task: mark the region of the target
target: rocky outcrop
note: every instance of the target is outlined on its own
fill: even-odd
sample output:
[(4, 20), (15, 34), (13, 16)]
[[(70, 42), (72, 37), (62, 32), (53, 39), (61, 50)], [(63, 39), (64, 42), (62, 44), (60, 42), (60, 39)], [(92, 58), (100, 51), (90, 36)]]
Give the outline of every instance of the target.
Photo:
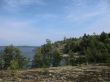
[(110, 82), (110, 67), (106, 66), (94, 66), (90, 65), (92, 66), (78, 66), (70, 67), (72, 66), (60, 67), (44, 68), (40, 69), (36, 69), (17, 71), (0, 71), (0, 82)]

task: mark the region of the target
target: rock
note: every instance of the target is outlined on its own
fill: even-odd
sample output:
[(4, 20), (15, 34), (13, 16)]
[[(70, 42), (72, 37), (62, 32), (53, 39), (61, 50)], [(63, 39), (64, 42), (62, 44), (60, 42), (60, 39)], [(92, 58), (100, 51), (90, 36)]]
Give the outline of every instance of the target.
[(0, 79), (0, 82), (4, 81), (1, 79)]
[(39, 70), (35, 69), (37, 70), (31, 70), (33, 69), (29, 70), (20, 72), (16, 77), (16, 78), (11, 76), (6, 71), (1, 73), (0, 71), (0, 78), (2, 78), (0, 82), (4, 82), (8, 81), (13, 82), (11, 81), (16, 82), (103, 82), (107, 81), (109, 82), (110, 80), (110, 67), (104, 66), (106, 67), (99, 67), (101, 66), (96, 67), (95, 66), (93, 70), (93, 66), (85, 67), (71, 67), (67, 66), (69, 67), (60, 67), (48, 68)]

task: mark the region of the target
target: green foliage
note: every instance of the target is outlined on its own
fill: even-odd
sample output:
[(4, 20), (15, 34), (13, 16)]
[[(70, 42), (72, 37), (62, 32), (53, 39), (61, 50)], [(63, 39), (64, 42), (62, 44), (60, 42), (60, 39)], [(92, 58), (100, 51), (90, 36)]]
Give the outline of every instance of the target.
[(55, 67), (60, 65), (61, 57), (60, 51), (59, 53), (58, 50), (55, 50), (53, 53), (53, 58), (52, 63), (53, 61), (52, 65), (55, 66)]
[[(3, 60), (3, 56), (2, 53), (0, 53), (0, 69), (3, 69), (3, 66), (4, 66), (4, 60)], [(2, 51), (1, 51), (2, 52)]]
[(7, 68), (13, 70), (19, 69), (19, 65), (18, 60), (14, 59), (12, 61), (11, 59), (10, 66)]
[[(58, 41), (54, 43), (50, 43), (52, 42), (48, 39), (45, 41), (48, 42), (40, 47), (41, 51), (40, 53), (43, 59), (42, 62), (43, 60), (44, 65), (49, 66), (58, 66), (60, 65), (60, 61), (62, 61), (62, 59), (65, 59), (66, 62), (64, 62), (68, 64), (66, 65), (72, 65), (72, 66), (74, 65), (86, 63), (86, 64), (93, 63), (110, 63), (110, 33), (107, 33), (103, 32), (99, 35), (96, 35), (95, 33), (92, 35), (83, 34), (85, 35), (79, 38), (68, 38), (70, 39), (64, 38), (64, 40), (62, 41)], [(69, 56), (65, 58), (63, 58), (63, 56), (64, 54), (66, 54)], [(39, 57), (40, 56), (36, 57), (39, 58)]]
[(11, 45), (12, 46), (6, 46), (4, 50), (1, 52), (0, 57), (0, 61), (1, 67), (0, 68), (3, 69), (7, 70), (8, 69), (14, 69), (12, 70), (18, 69), (22, 69), (26, 64), (27, 59), (21, 55), (20, 54), (20, 50), (17, 48)]
[(53, 49), (53, 47), (51, 41), (48, 39), (45, 41), (48, 42), (41, 47), (41, 52), (43, 55), (44, 66), (45, 65), (47, 67), (51, 66), (52, 60), (53, 55), (52, 57), (53, 53), (52, 55)]
[(100, 39), (103, 43), (108, 36), (107, 33), (103, 32), (102, 32), (100, 36)]
[(71, 66), (77, 65), (75, 64), (76, 58), (74, 57), (74, 53), (71, 51), (69, 51), (69, 65), (73, 65)]
[(54, 48), (56, 47), (53, 47), (51, 41), (50, 40), (46, 40), (47, 44), (44, 44), (41, 48), (37, 48), (37, 49), (33, 58), (33, 63), (32, 67), (45, 67), (54, 66), (58, 66), (60, 64), (61, 56), (62, 55), (58, 52), (59, 51)]
[[(81, 37), (77, 38), (70, 38), (68, 40), (65, 36), (64, 40), (53, 43), (48, 39), (46, 40), (46, 44), (42, 45), (40, 48), (36, 49), (35, 54), (35, 56), (33, 58), (32, 67), (46, 67), (55, 66), (55, 67), (60, 65), (60, 63), (64, 58), (66, 62), (66, 65), (74, 65), (86, 63), (86, 64), (93, 63), (105, 63), (110, 64), (110, 33), (107, 33), (103, 32), (99, 35), (97, 35), (94, 33), (93, 35), (89, 35), (85, 34)], [(0, 69), (13, 69), (13, 70), (25, 68), (28, 62), (28, 60), (26, 58), (21, 55), (20, 54), (20, 50), (17, 48), (11, 45), (12, 46), (6, 46), (4, 50), (2, 51), (0, 51)], [(65, 54), (68, 55), (67, 57), (63, 58), (64, 53)]]
[(35, 53), (35, 56), (34, 57), (32, 66), (35, 67), (39, 67), (37, 68), (44, 67), (43, 58), (41, 51), (41, 50), (42, 49), (38, 48)]

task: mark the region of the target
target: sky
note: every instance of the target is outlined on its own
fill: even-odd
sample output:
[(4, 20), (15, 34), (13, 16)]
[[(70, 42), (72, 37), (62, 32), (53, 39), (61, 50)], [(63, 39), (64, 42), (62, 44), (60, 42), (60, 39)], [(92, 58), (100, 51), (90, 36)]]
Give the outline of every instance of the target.
[(81, 36), (85, 33), (90, 34), (94, 33), (94, 32), (98, 34), (102, 32), (102, 31), (109, 32), (110, 32), (110, 0), (0, 0), (0, 45), (9, 45), (11, 44), (19, 46), (23, 45), (34, 46), (39, 46), (43, 44), (44, 44), (46, 39), (49, 39), (54, 42), (55, 41), (61, 40), (65, 37), (69, 38), (70, 37), (77, 37)]

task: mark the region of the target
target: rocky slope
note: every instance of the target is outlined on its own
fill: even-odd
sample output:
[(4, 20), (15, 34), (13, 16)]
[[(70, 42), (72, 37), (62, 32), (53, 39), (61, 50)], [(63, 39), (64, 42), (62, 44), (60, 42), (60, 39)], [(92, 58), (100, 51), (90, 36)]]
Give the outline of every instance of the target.
[(110, 82), (110, 67), (106, 66), (98, 66), (91, 65), (87, 66), (78, 66), (70, 67), (72, 66), (59, 67), (43, 68), (27, 70), (17, 71), (0, 71), (0, 82)]

